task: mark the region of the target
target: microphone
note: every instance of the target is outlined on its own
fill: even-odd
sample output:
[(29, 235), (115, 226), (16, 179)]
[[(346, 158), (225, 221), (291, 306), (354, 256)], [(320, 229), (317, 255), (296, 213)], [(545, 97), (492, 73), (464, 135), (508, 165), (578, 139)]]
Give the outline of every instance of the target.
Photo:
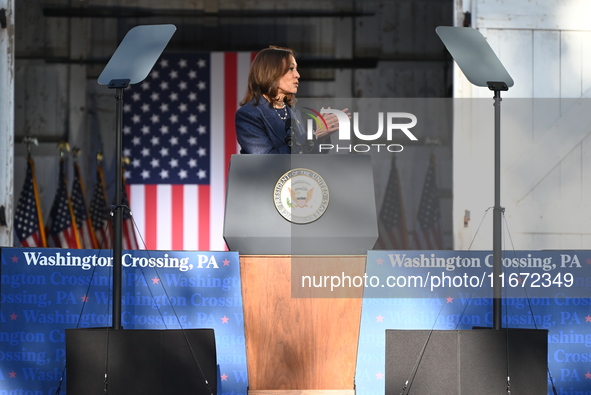
[(306, 139), (306, 135), (303, 133), (299, 133), (299, 135), (293, 131), (291, 124), (291, 120), (288, 119), (285, 126), (286, 132), (285, 142), (290, 148), (293, 153), (298, 153), (300, 154), (305, 152), (308, 153), (312, 152), (315, 144), (313, 140)]
[(286, 127), (286, 132), (287, 134), (284, 140), (285, 144), (292, 148), (293, 144), (292, 136), (291, 131), (291, 127), (289, 126)]

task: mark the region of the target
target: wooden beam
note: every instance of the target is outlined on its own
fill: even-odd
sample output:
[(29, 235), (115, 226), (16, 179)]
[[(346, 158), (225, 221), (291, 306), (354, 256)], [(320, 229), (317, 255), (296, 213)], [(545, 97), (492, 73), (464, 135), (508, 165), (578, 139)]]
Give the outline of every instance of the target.
[(0, 188), (0, 246), (13, 246), (13, 193), (14, 133), (14, 95), (15, 55), (14, 51), (15, 37), (14, 11), (15, 7), (14, 0), (0, 0), (0, 9), (3, 15), (0, 27), (0, 58), (5, 59), (0, 64), (0, 110), (0, 152)]
[(313, 10), (297, 10), (281, 9), (259, 10), (221, 10), (214, 12), (210, 12), (209, 8), (205, 10), (171, 9), (159, 9), (135, 7), (99, 6), (78, 7), (50, 6), (46, 6), (42, 9), (45, 17), (92, 18), (147, 18), (156, 17), (160, 18), (167, 17), (198, 18), (279, 18), (283, 17), (296, 18), (325, 17), (335, 18), (373, 16), (375, 13), (351, 11)]

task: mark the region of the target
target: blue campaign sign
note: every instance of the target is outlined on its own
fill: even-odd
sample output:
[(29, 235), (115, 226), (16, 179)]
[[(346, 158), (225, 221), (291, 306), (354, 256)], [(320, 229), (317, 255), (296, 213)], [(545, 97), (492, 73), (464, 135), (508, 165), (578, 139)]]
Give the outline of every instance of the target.
[[(112, 266), (111, 250), (87, 250), (2, 248), (1, 252), (0, 335), (0, 395), (40, 395), (66, 394), (66, 384), (60, 382), (65, 370), (65, 330), (72, 328), (105, 327), (111, 324)], [(356, 393), (363, 395), (382, 395), (385, 391), (385, 330), (390, 329), (468, 330), (474, 327), (489, 327), (493, 324), (490, 282), (491, 251), (369, 251), (365, 279), (360, 279), (364, 292), (356, 376)], [(127, 329), (214, 328), (219, 368), (218, 394), (238, 395), (247, 393), (247, 374), (238, 252), (156, 251), (123, 251), (124, 273), (122, 295), (122, 325)], [(503, 308), (503, 327), (548, 329), (548, 363), (558, 394), (588, 393), (591, 386), (591, 251), (519, 251), (503, 254), (505, 282)]]
[[(60, 383), (65, 371), (65, 330), (72, 328), (105, 327), (111, 325), (112, 287), (112, 251), (99, 250), (28, 249), (2, 248), (0, 314), (0, 394), (56, 394), (59, 386), (63, 395), (67, 386)], [(156, 329), (213, 328), (215, 333), (219, 371), (218, 387), (220, 393), (246, 394), (247, 379), (238, 253), (232, 252), (143, 251), (124, 251), (123, 259), (124, 273), (122, 288), (122, 324), (125, 329)]]
[[(385, 389), (385, 329), (468, 330), (474, 327), (493, 327), (492, 303), (492, 289), (488, 283), (487, 288), (470, 289), (469, 278), (488, 279), (493, 254), (489, 251), (369, 251), (367, 261), (356, 383), (360, 395), (382, 395)], [(503, 271), (506, 279), (503, 290), (503, 328), (548, 329), (548, 367), (558, 394), (586, 394), (591, 392), (591, 251), (508, 251), (503, 253)], [(552, 383), (549, 382), (548, 394), (553, 394)], [(450, 284), (443, 284), (441, 279), (449, 279)], [(428, 275), (436, 281), (427, 283)], [(510, 277), (513, 272), (523, 274)], [(385, 284), (390, 276), (390, 285)], [(397, 388), (397, 394), (403, 389)]]

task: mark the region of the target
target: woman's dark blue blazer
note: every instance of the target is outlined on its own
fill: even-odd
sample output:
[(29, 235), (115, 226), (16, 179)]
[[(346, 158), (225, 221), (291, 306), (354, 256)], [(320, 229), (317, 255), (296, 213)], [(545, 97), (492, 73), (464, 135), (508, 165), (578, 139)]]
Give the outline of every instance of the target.
[[(288, 154), (292, 153), (291, 148), (288, 141), (290, 132), (293, 132), (293, 139), (297, 139), (299, 143), (305, 144), (306, 133), (299, 110), (294, 107), (286, 107), (289, 112), (290, 119), (288, 118), (287, 123), (281, 119), (276, 110), (270, 106), (268, 101), (262, 96), (257, 105), (255, 100), (254, 100), (240, 107), (235, 116), (236, 132), (238, 142), (241, 148), (241, 153), (246, 154)], [(309, 151), (317, 151), (317, 147), (311, 145)], [(326, 140), (330, 142), (330, 137)]]
[(257, 105), (254, 100), (240, 107), (235, 116), (237, 140), (241, 148), (241, 153), (254, 154), (287, 154), (291, 153), (287, 140), (288, 132), (285, 125), (285, 121), (281, 119), (275, 109), (270, 106), (268, 101), (262, 96)]

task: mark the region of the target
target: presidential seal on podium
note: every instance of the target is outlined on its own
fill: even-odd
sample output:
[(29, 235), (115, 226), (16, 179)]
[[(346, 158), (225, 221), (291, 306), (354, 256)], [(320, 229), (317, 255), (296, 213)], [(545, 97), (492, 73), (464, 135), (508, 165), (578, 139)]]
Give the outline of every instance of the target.
[(313, 170), (302, 168), (297, 168), (289, 171), (282, 175), (277, 182), (274, 189), (274, 198), (275, 206), (280, 215), (290, 222), (298, 224), (305, 224), (313, 222), (319, 219), (325, 212), (329, 203), (329, 190), (327, 185), (323, 178)]

